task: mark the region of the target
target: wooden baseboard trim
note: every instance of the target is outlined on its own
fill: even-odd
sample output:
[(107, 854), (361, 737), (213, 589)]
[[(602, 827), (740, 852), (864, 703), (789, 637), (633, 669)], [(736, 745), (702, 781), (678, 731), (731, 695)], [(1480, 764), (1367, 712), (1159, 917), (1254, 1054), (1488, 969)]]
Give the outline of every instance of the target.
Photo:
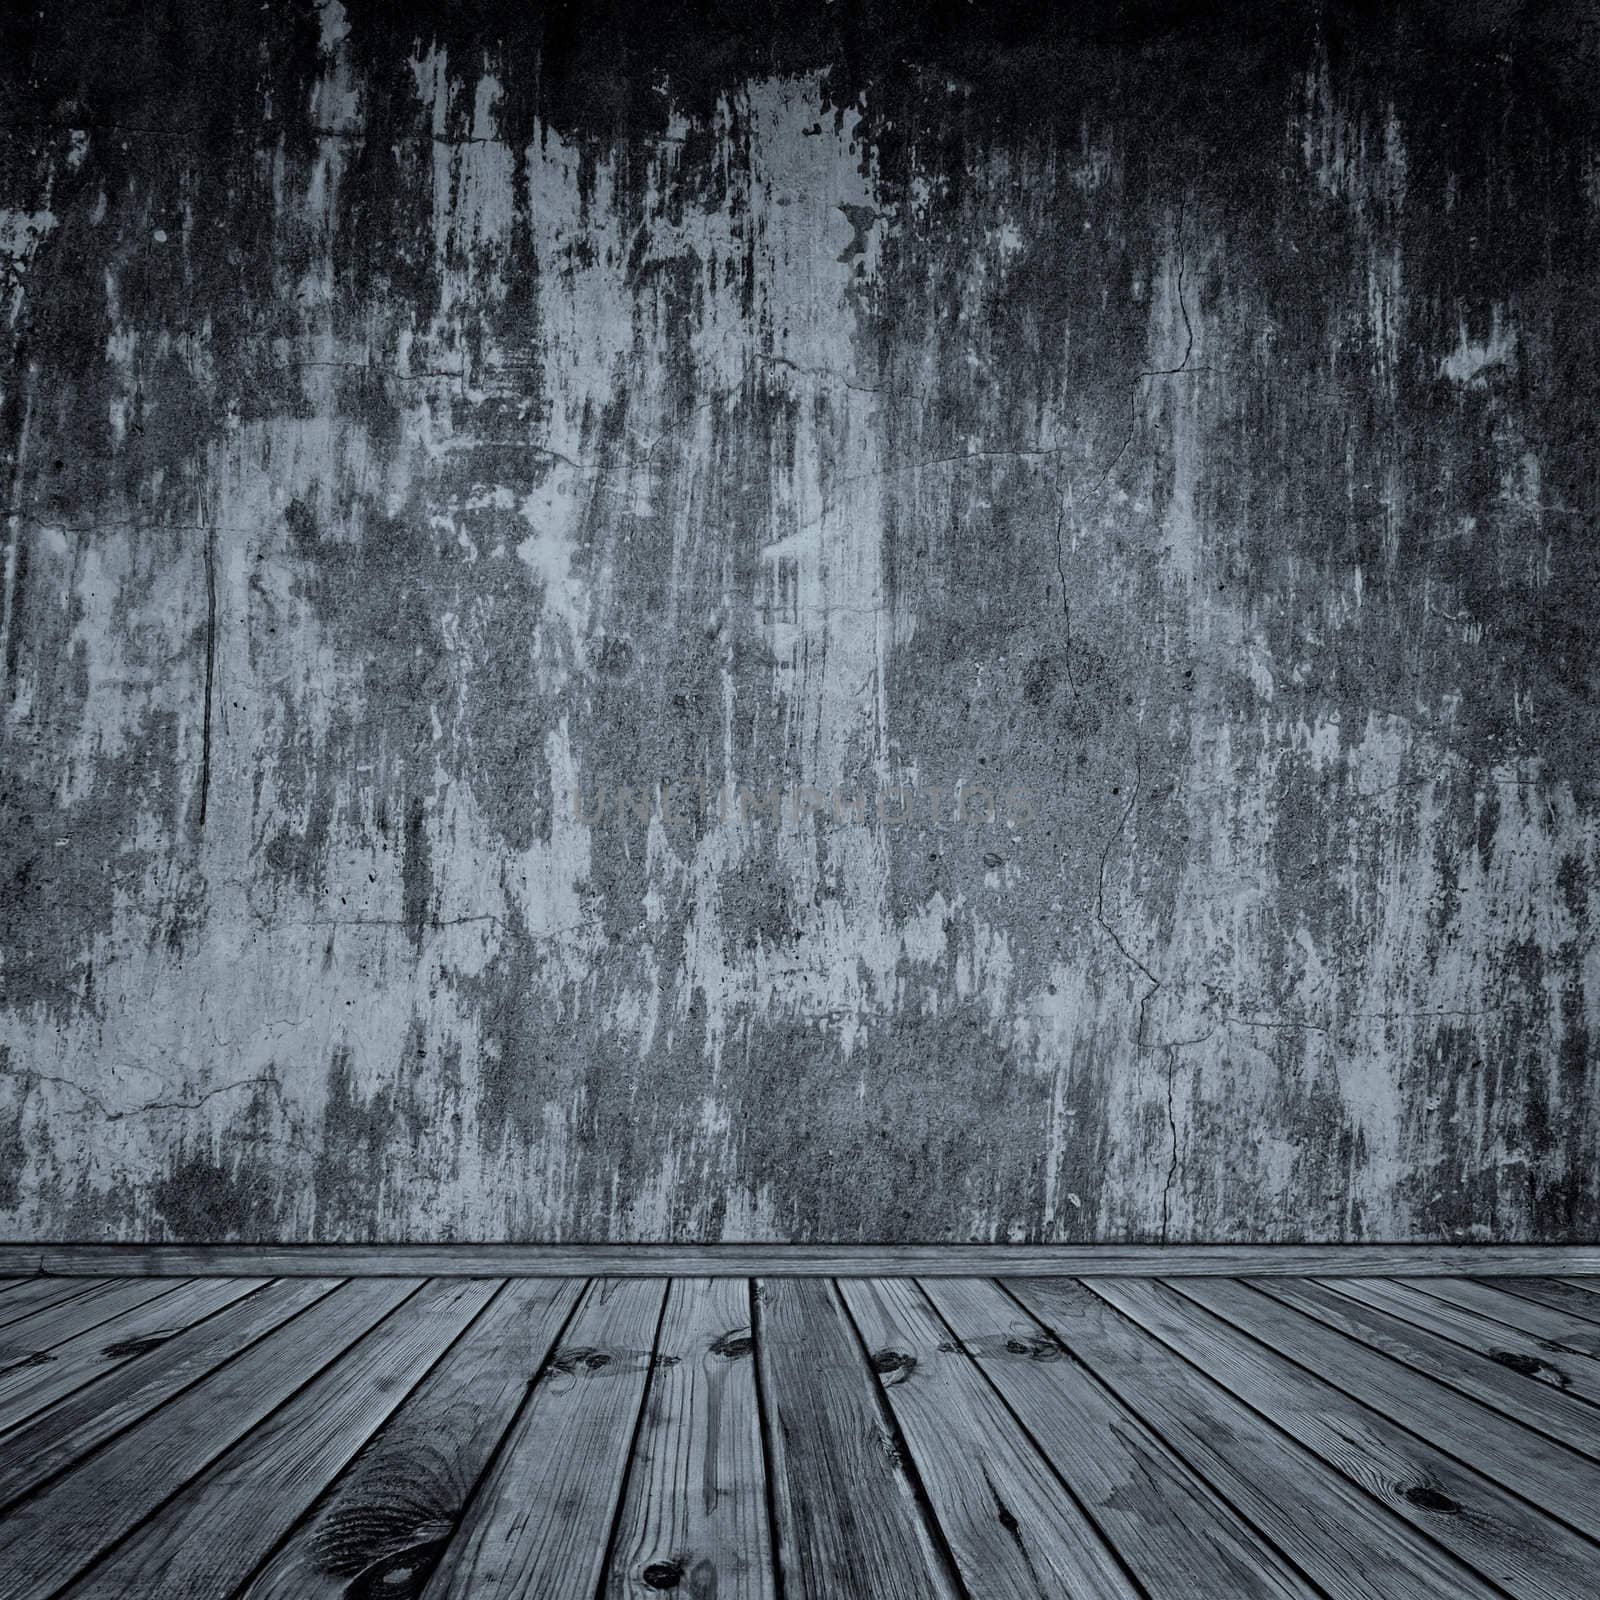
[(1600, 1246), (1397, 1244), (1247, 1245), (727, 1244), (429, 1244), (395, 1245), (251, 1244), (12, 1244), (0, 1245), (0, 1276), (49, 1275), (108, 1276), (744, 1276), (1385, 1276), (1600, 1275)]

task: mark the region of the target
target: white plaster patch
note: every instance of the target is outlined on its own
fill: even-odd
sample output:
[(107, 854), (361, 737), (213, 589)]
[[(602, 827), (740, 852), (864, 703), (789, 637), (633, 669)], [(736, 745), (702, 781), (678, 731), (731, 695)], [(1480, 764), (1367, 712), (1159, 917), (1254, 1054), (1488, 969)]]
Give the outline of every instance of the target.
[(1480, 340), (1472, 340), (1464, 322), (1460, 325), (1458, 342), (1454, 350), (1439, 360), (1438, 367), (1439, 374), (1459, 384), (1483, 387), (1488, 383), (1487, 373), (1508, 363), (1516, 349), (1516, 334), (1513, 328), (1503, 325), (1500, 308), (1496, 307), (1492, 314), (1491, 328), (1487, 336)]

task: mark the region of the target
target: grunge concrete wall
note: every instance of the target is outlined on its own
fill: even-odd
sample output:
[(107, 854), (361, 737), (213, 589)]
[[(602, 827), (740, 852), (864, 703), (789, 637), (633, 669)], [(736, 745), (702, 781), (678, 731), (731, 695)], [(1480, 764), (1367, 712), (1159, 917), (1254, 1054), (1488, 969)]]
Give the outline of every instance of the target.
[[(0, 1226), (13, 1239), (1579, 1239), (1600, 1233), (1596, 946), (1600, 235), (1593, 6), (1080, 6), (1042, 24), (1020, 5), (511, 6), (46, 4), (8, 22), (0, 151), (5, 531), (0, 647)], [(788, 793), (772, 813), (648, 795), (664, 778)]]

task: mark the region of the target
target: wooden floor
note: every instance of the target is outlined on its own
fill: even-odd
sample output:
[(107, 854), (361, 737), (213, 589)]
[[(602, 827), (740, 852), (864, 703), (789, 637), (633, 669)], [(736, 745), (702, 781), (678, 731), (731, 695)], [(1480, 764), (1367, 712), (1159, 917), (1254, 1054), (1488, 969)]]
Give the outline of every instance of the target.
[(35, 1278), (0, 1283), (0, 1596), (232, 1597), (525, 1596), (554, 1600), (653, 1595), (921, 1600), (931, 1597), (1324, 1597), (1588, 1600), (1600, 1593), (1600, 1279), (893, 1279)]

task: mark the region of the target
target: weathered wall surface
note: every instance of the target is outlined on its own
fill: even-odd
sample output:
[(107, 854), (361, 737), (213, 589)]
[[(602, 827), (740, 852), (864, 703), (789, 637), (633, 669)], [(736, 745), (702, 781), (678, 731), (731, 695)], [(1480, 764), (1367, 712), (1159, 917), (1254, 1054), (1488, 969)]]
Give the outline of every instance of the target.
[[(7, 486), (0, 695), (0, 1220), (13, 1238), (1592, 1239), (1600, 1230), (1596, 913), (1600, 175), (1592, 8), (1425, 7), (1396, 22), (1277, 6), (1171, 27), (1151, 8), (1086, 7), (1039, 33), (1016, 10), (804, 8), (429, 8), (47, 5), (11, 38), (0, 165)], [(651, 785), (689, 779), (792, 791), (777, 817), (678, 800), (639, 815)], [(827, 809), (796, 817), (796, 785), (827, 794)]]

